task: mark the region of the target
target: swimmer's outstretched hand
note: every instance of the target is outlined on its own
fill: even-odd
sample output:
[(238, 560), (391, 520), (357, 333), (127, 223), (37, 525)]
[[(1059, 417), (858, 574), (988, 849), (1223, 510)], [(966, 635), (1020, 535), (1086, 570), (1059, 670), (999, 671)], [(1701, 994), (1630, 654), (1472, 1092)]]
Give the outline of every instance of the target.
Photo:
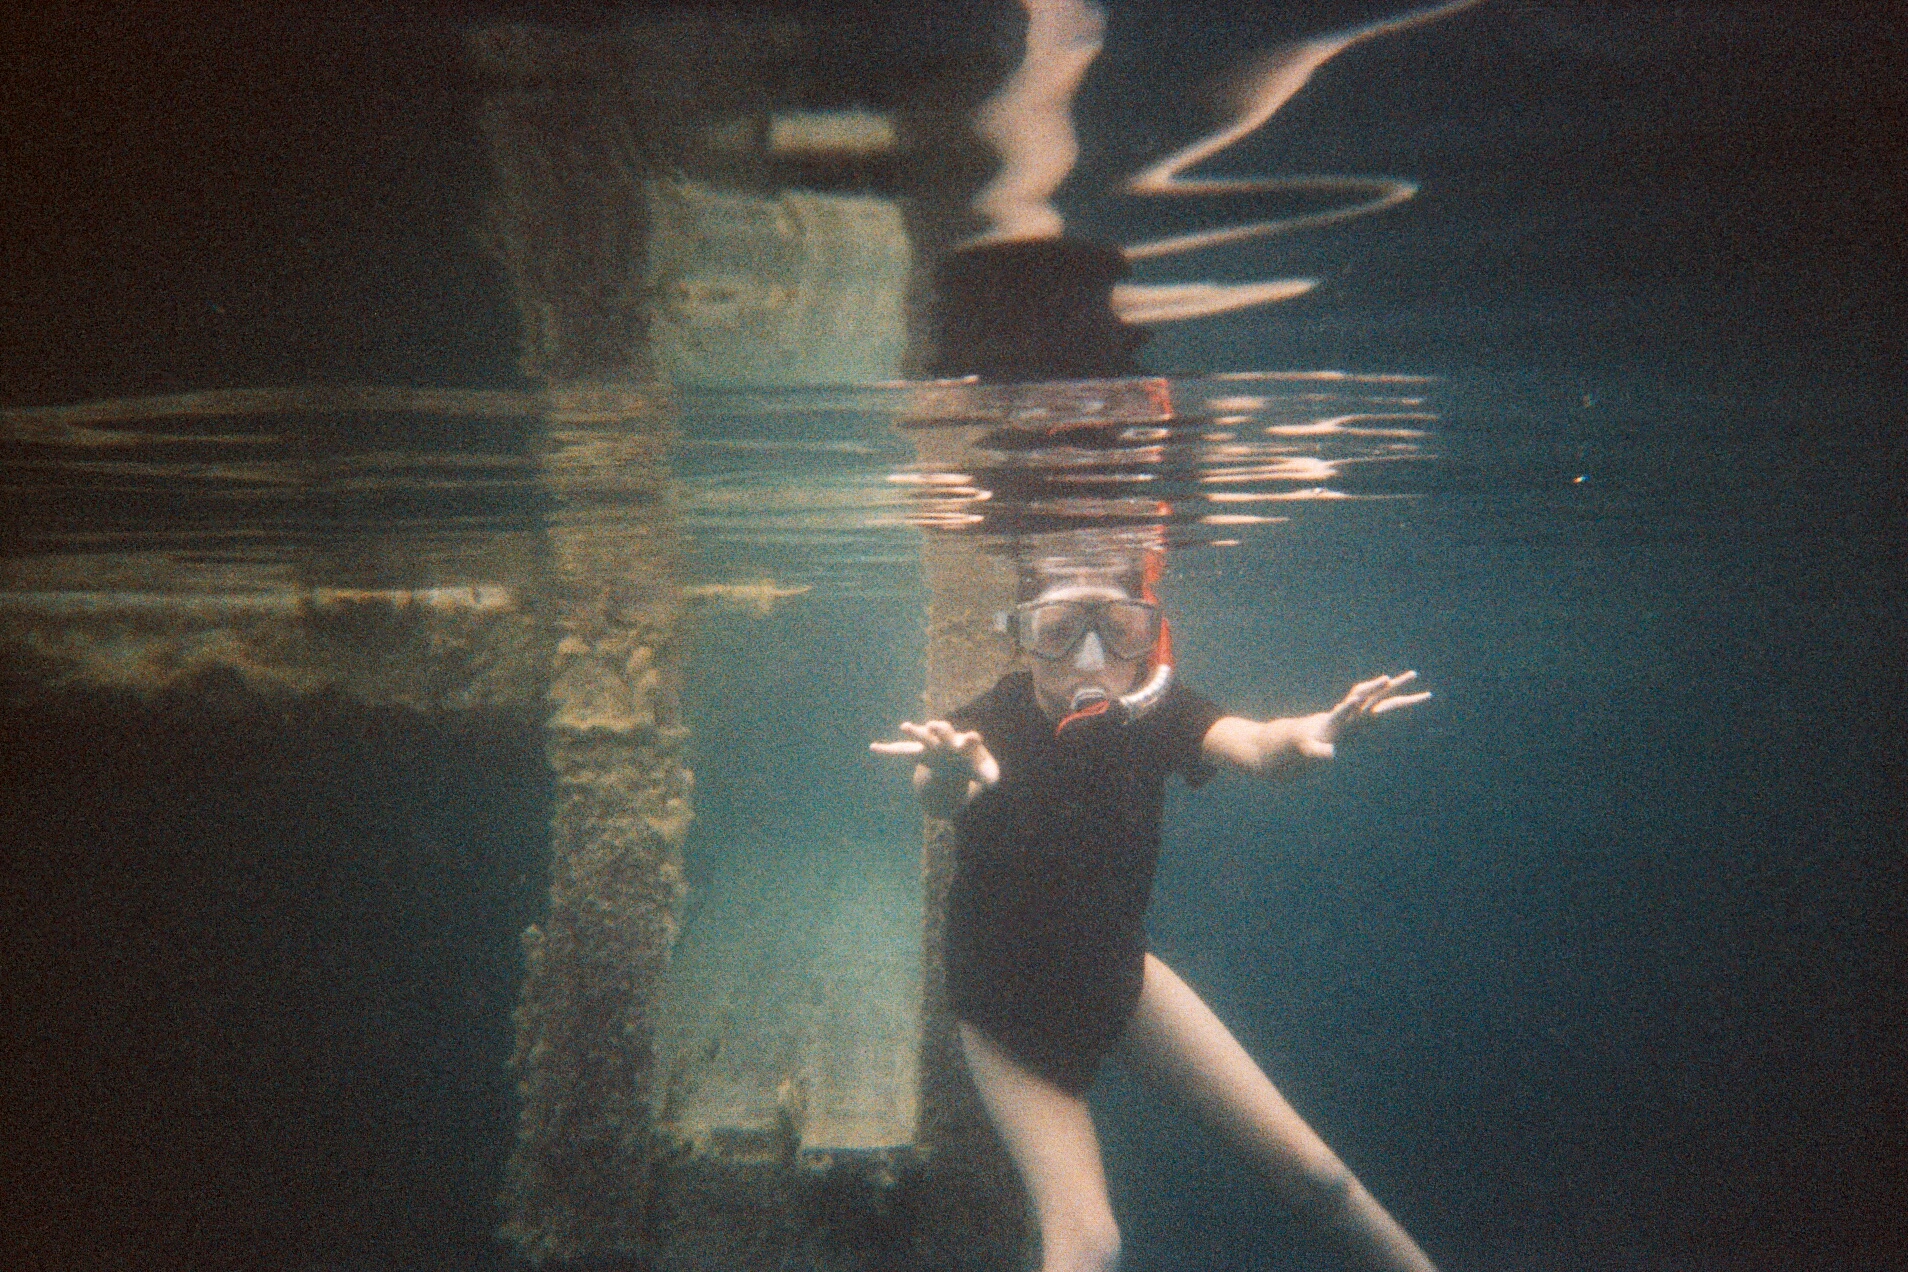
[(1396, 675), (1382, 675), (1355, 685), (1342, 701), (1328, 711), (1297, 719), (1294, 741), (1300, 753), (1310, 758), (1327, 759), (1334, 755), (1336, 742), (1361, 728), (1374, 717), (1426, 701), (1432, 696), (1429, 691), (1401, 692), (1416, 681), (1417, 673), (1412, 669)]
[(916, 757), (921, 765), (939, 774), (958, 761), (964, 761), (973, 778), (986, 788), (999, 782), (1000, 773), (998, 763), (984, 745), (980, 732), (957, 730), (946, 720), (934, 720), (921, 724), (902, 722), (898, 728), (909, 740), (870, 743), (870, 750), (877, 754)]
[(1429, 691), (1403, 692), (1417, 681), (1414, 670), (1395, 675), (1381, 676), (1359, 683), (1332, 709), (1314, 714), (1259, 722), (1227, 716), (1213, 723), (1203, 740), (1202, 751), (1210, 758), (1263, 777), (1276, 778), (1304, 769), (1309, 762), (1332, 759), (1338, 742), (1366, 725), (1374, 717), (1430, 699)]

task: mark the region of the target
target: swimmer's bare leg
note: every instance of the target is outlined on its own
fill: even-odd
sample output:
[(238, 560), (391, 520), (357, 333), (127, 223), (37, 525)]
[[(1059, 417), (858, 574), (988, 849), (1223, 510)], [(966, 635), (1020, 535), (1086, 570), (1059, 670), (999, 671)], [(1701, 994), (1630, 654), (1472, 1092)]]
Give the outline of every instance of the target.
[(1118, 1264), (1119, 1236), (1111, 1211), (1099, 1145), (1086, 1102), (1025, 1069), (974, 1027), (962, 1022), (957, 1026), (963, 1050), (983, 1102), (1023, 1180), (1034, 1207), (1042, 1244), (1041, 1272), (1109, 1272)]
[(1050, 201), (1071, 171), (1080, 151), (1071, 116), (1072, 101), (1085, 73), (1101, 50), (1105, 16), (1090, 0), (1020, 0), (1029, 17), (1023, 61), (1006, 84), (983, 104), (976, 116), (976, 130), (1002, 160), (999, 173), (973, 200), (973, 210), (990, 223), (974, 243), (1060, 237), (1065, 223)]
[(1287, 1101), (1198, 995), (1160, 960), (1148, 954), (1140, 1004), (1120, 1044), (1119, 1058), (1147, 1083), (1174, 1096), (1259, 1169), (1275, 1189), (1301, 1213), (1355, 1248), (1370, 1267), (1407, 1272), (1435, 1272), (1434, 1264)]

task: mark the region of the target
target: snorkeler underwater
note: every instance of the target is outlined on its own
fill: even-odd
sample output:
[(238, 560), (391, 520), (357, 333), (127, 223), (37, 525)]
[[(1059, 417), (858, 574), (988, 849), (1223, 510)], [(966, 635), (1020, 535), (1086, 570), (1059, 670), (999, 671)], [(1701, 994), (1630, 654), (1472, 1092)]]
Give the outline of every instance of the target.
[(928, 815), (952, 820), (960, 848), (948, 906), (944, 974), (963, 1052), (987, 1110), (1033, 1200), (1045, 1272), (1116, 1267), (1120, 1241), (1085, 1095), (1104, 1059), (1115, 1056), (1165, 1098), (1179, 1102), (1257, 1169), (1292, 1211), (1344, 1243), (1371, 1267), (1425, 1270), (1435, 1266), (1284, 1098), (1192, 988), (1149, 950), (1141, 925), (1159, 856), (1165, 779), (1175, 773), (1196, 789), (1222, 768), (1265, 778), (1285, 777), (1324, 759), (1379, 716), (1429, 699), (1409, 671), (1361, 682), (1331, 709), (1300, 718), (1253, 721), (1230, 715), (1173, 678), (1168, 627), (1152, 584), (1162, 571), (1163, 549), (1143, 531), (1086, 530), (1024, 537), (1014, 548), (1018, 601), (1006, 624), (1026, 665), (947, 718), (899, 725), (905, 741), (870, 743), (877, 754), (914, 758), (913, 784)]
[(9, 1001), (0, 1268), (431, 1272), (1351, 1272), (1854, 1272), (1908, 1265), (1908, 969), (1900, 491), (1907, 340), (1902, 31), (1859, 5), (1578, 0), (1028, 0), (454, 1), (444, 6), (23, 5), (10, 23), (0, 357), (1, 918)]
[[(1139, 518), (1122, 529), (1022, 530), (1003, 540), (1016, 581), (1014, 606), (999, 616), (1021, 665), (945, 718), (901, 722), (902, 740), (870, 743), (873, 753), (914, 759), (912, 784), (928, 816), (952, 821), (956, 860), (946, 906), (943, 975), (966, 1067), (1033, 1203), (1043, 1272), (1104, 1272), (1119, 1265), (1120, 1239), (1087, 1095), (1104, 1060), (1115, 1056), (1157, 1095), (1190, 1113), (1244, 1159), (1291, 1212), (1334, 1238), (1365, 1267), (1431, 1272), (1435, 1264), (1289, 1103), (1195, 991), (1150, 950), (1142, 925), (1157, 868), (1167, 776), (1197, 788), (1222, 769), (1276, 780), (1320, 762), (1382, 715), (1429, 700), (1412, 670), (1365, 679), (1325, 712), (1256, 722), (1226, 712), (1175, 677), (1170, 629), (1154, 585), (1164, 576), (1168, 521)], [(1238, 89), (1239, 117), (1131, 178), (1127, 194), (1169, 196), (1358, 190), (1366, 200), (1323, 213), (1175, 235), (1124, 248), (1068, 240), (1052, 199), (1076, 162), (1071, 103), (1102, 45), (1104, 14), (1087, 0), (1024, 0), (1028, 24), (1023, 62), (977, 114), (977, 130), (999, 156), (1000, 170), (972, 202), (987, 229), (948, 253), (936, 273), (942, 309), (937, 374), (1018, 383), (1136, 375), (1143, 325), (1212, 315), (1304, 294), (1310, 280), (1145, 286), (1124, 282), (1132, 261), (1171, 256), (1380, 211), (1412, 196), (1410, 183), (1384, 179), (1186, 177), (1189, 170), (1262, 127), (1330, 58), (1359, 41), (1439, 19), (1471, 5), (1461, 0), (1284, 48), (1254, 63)], [(1082, 424), (1043, 408), (1028, 433), (1054, 447), (1091, 448)], [(1028, 517), (1036, 505), (997, 483), (976, 519), (997, 526)]]

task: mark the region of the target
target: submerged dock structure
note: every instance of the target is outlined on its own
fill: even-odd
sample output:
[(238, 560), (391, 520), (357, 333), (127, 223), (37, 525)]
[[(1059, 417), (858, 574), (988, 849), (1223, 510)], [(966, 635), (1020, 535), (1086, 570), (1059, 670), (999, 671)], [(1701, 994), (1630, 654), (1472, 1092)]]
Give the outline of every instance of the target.
[[(552, 525), (559, 639), (549, 747), (561, 794), (553, 826), (551, 919), (531, 934), (516, 1059), (525, 1103), (508, 1189), (508, 1236), (535, 1261), (634, 1257), (656, 1268), (1013, 1267), (1029, 1237), (1018, 1189), (980, 1114), (939, 1013), (935, 904), (945, 883), (947, 826), (927, 826), (927, 850), (874, 864), (820, 852), (733, 864), (687, 940), (676, 944), (681, 840), (690, 783), (668, 740), (697, 724), (676, 714), (668, 678), (679, 673), (682, 589), (673, 561), (667, 490), (660, 487), (638, 522), (606, 536), (587, 500), (564, 496)], [(524, 323), (523, 367), (548, 385), (552, 403), (583, 403), (624, 386), (850, 383), (892, 378), (919, 362), (917, 249), (954, 204), (895, 197), (903, 134), (936, 126), (867, 109), (824, 109), (799, 83), (811, 36), (796, 24), (700, 19), (583, 36), (516, 27), (475, 34), (472, 56), (493, 87), (483, 115), (497, 175), (487, 237), (510, 277)], [(944, 708), (998, 672), (997, 643), (973, 641), (976, 559), (935, 567), (937, 608), (959, 596), (962, 615), (930, 617), (928, 699)], [(553, 418), (548, 455), (634, 448), (665, 423), (587, 413)], [(630, 455), (667, 482), (664, 458)]]
[[(961, 1065), (939, 992), (939, 909), (952, 865), (950, 826), (929, 820), (920, 839), (875, 857), (801, 852), (712, 882), (685, 937), (685, 847), (697, 801), (683, 683), (701, 609), (730, 603), (766, 611), (794, 589), (687, 578), (671, 465), (676, 385), (802, 384), (890, 379), (921, 366), (921, 256), (956, 225), (965, 195), (906, 189), (908, 158), (951, 113), (922, 79), (910, 110), (843, 106), (800, 84), (809, 36), (795, 24), (696, 19), (589, 34), (506, 27), (471, 37), (496, 185), (482, 237), (503, 268), (521, 316), (526, 393), (334, 388), (231, 391), (7, 414), (10, 441), (78, 449), (139, 468), (159, 445), (215, 490), (222, 479), (349, 507), (287, 552), (53, 551), (9, 557), (0, 622), (10, 681), (41, 694), (243, 717), (268, 733), (278, 712), (335, 741), (364, 734), (367, 718), (462, 722), (531, 739), (543, 756), (548, 890), (523, 933), (513, 1018), (517, 1129), (500, 1181), (504, 1240), (533, 1265), (682, 1270), (1017, 1268), (1032, 1250), (1023, 1198)], [(380, 458), (308, 443), (323, 433), (457, 431), (477, 419), (521, 436), (494, 475), (524, 495), (523, 523), (455, 542), (421, 541), (353, 516), (378, 498)], [(967, 544), (937, 540), (924, 546), (929, 601), (922, 661), (927, 711), (940, 714), (992, 682), (1005, 658), (990, 617), (1012, 593), (1006, 568)]]
[[(481, 232), (516, 300), (528, 393), (322, 387), (209, 392), (7, 414), (8, 442), (57, 454), (57, 464), (151, 495), (156, 473), (180, 475), (178, 499), (220, 509), (218, 534), (155, 547), (128, 525), (124, 546), (10, 554), (0, 619), (11, 684), (95, 711), (238, 719), (230, 745), (314, 747), (283, 779), (289, 791), (340, 770), (327, 756), (391, 716), (532, 739), (543, 755), (547, 892), (523, 929), (514, 1009), (515, 1140), (498, 1180), (505, 1243), (533, 1265), (678, 1269), (1013, 1267), (1030, 1240), (1018, 1188), (980, 1113), (939, 1012), (935, 904), (947, 878), (947, 826), (929, 824), (924, 842), (735, 856), (691, 899), (682, 855), (697, 803), (683, 681), (701, 610), (729, 603), (760, 614), (799, 595), (769, 582), (688, 579), (672, 467), (675, 387), (862, 382), (896, 377), (920, 362), (919, 244), (957, 216), (958, 199), (897, 196), (898, 166), (946, 112), (916, 91), (916, 115), (834, 104), (800, 85), (812, 35), (788, 22), (698, 18), (589, 34), (509, 27), (472, 34), (470, 61), (488, 89), (480, 121), (494, 165), (494, 193)], [(476, 474), (522, 504), (519, 523), (450, 535), (387, 519), (380, 498), (415, 476), (390, 458), (426, 436), (456, 439), (509, 433)], [(940, 548), (926, 662), (929, 701), (944, 710), (998, 670), (977, 585), (987, 563)], [(341, 870), (390, 850), (340, 831)], [(273, 550), (246, 549), (247, 517)]]

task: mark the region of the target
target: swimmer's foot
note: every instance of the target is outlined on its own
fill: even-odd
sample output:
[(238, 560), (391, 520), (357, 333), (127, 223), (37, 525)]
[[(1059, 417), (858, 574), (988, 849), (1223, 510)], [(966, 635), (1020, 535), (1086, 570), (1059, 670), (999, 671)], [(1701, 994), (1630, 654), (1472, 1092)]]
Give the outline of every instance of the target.
[(1082, 0), (1021, 0), (1029, 15), (1029, 31), (1027, 40), (1030, 56), (1036, 48), (1055, 54), (1065, 51), (1084, 51), (1089, 59), (1100, 51), (1104, 36), (1105, 13), (1098, 5)]
[(1029, 117), (1057, 111), (1065, 115), (1086, 72), (1102, 49), (1105, 20), (1103, 10), (1084, 0), (1022, 0), (1030, 17), (1023, 59), (1011, 79), (981, 107), (976, 116), (977, 132), (998, 148), (1026, 128)]

